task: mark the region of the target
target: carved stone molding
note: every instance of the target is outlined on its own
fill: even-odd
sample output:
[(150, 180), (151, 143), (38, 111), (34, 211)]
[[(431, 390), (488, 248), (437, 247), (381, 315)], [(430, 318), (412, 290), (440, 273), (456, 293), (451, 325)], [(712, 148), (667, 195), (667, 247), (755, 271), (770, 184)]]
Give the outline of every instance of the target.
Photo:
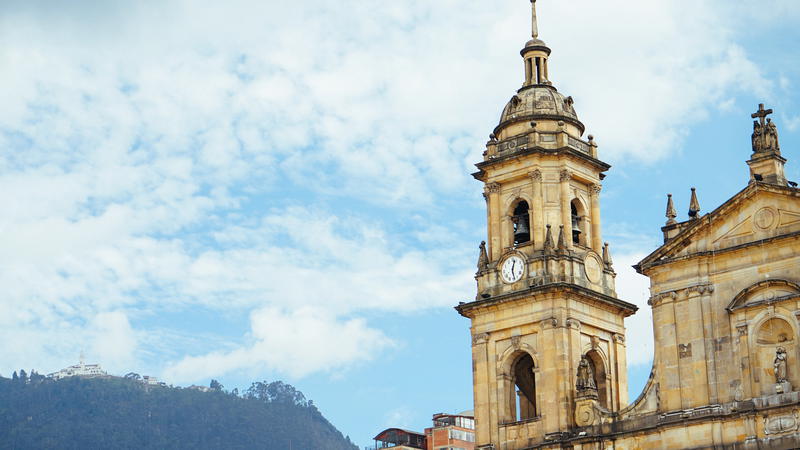
[(559, 176), (560, 181), (567, 181), (571, 179), (571, 174), (568, 170), (564, 169), (560, 171)]
[(565, 321), (565, 327), (568, 328), (573, 328), (579, 330), (581, 329), (581, 323), (579, 320), (572, 318), (567, 318)]
[(602, 185), (600, 184), (592, 184), (589, 190), (591, 195), (596, 196), (600, 194), (602, 190)]
[(688, 298), (691, 294), (696, 293), (702, 295), (709, 295), (714, 292), (715, 288), (711, 283), (702, 283), (704, 284), (695, 285), (680, 289), (668, 291), (653, 295), (648, 301), (648, 304), (652, 306), (656, 306), (664, 299), (669, 298), (676, 300), (684, 298)]
[(475, 345), (483, 344), (487, 342), (489, 338), (489, 334), (487, 333), (481, 333), (473, 336), (472, 340), (472, 344)]
[(792, 412), (793, 413), (776, 416), (766, 416), (763, 418), (764, 422), (764, 434), (769, 435), (780, 434), (792, 432), (796, 432), (800, 427), (800, 414), (797, 409)]
[(487, 183), (486, 186), (486, 192), (491, 193), (489, 194), (495, 193), (499, 193), (501, 186), (499, 183), (493, 182), (491, 183)]
[(748, 335), (748, 325), (745, 323), (736, 326), (736, 328), (738, 332), (738, 336), (742, 337)]
[(554, 328), (558, 327), (559, 323), (558, 319), (554, 317), (550, 317), (552, 318), (545, 319), (540, 322), (540, 326), (544, 329), (548, 328)]
[(536, 169), (528, 173), (528, 175), (532, 180), (537, 181), (541, 181), (542, 179), (542, 174), (540, 170)]

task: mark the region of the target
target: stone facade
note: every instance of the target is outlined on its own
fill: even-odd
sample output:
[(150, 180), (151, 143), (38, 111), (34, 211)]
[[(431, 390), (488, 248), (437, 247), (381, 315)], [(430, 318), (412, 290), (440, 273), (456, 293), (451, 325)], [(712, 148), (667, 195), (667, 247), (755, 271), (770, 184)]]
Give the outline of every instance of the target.
[(650, 279), (655, 343), (654, 367), (643, 393), (629, 406), (627, 396), (624, 319), (637, 311), (635, 306), (617, 298), (610, 249), (602, 241), (599, 194), (608, 165), (598, 159), (598, 147), (577, 117), (572, 98), (560, 94), (549, 80), (549, 48), (537, 37), (534, 1), (534, 34), (521, 53), (525, 67), (525, 83), (507, 104), (473, 176), (484, 183), (487, 208), (488, 242), (481, 245), (475, 300), (458, 306), (458, 312), (471, 320), (474, 390), (477, 448), (504, 450), (543, 448), (605, 449), (762, 448), (800, 448), (800, 344), (800, 191), (785, 180), (776, 129), (762, 105), (755, 114), (750, 179), (745, 188), (710, 214), (702, 215), (693, 192), (691, 220), (679, 223), (670, 197), (663, 244), (635, 267)]

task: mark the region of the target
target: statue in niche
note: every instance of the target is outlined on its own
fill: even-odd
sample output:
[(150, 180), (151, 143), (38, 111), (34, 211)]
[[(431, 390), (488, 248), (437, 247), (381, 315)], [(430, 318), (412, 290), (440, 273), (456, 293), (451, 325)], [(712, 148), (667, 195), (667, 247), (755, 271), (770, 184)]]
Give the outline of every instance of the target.
[(486, 246), (486, 242), (482, 241), (479, 246), (480, 252), (477, 267), (478, 265), (478, 272), (482, 272), (488, 269), (488, 256)]
[(577, 375), (576, 387), (578, 391), (596, 390), (597, 388), (594, 378), (592, 364), (586, 356), (583, 356), (579, 364)]
[(778, 384), (787, 382), (787, 355), (786, 350), (782, 347), (778, 347), (776, 352), (776, 356), (773, 364), (776, 382)]

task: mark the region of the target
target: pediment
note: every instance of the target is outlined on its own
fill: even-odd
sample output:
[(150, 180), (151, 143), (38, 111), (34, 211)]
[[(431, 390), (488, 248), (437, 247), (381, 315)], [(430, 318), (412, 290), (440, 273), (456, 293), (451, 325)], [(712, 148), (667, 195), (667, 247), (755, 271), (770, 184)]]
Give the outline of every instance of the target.
[(760, 282), (745, 289), (736, 296), (727, 308), (730, 312), (739, 309), (772, 304), (788, 300), (796, 300), (800, 295), (800, 286), (793, 282), (786, 280), (774, 279)]
[(796, 189), (762, 185), (757, 183), (748, 186), (711, 213), (692, 221), (674, 225), (681, 229), (662, 246), (639, 263), (639, 268), (677, 258), (686, 257), (701, 251), (715, 251), (732, 248), (773, 237), (800, 231), (800, 192)]

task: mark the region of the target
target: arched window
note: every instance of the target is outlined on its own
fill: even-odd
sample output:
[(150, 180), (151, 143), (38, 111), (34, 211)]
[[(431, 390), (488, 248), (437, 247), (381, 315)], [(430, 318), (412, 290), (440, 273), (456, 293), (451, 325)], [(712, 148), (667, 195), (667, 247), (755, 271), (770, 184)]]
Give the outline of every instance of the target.
[(520, 200), (513, 211), (512, 221), (514, 230), (514, 245), (519, 245), (530, 241), (530, 230), (529, 207), (527, 202), (523, 200)]
[(600, 405), (606, 408), (610, 408), (608, 400), (609, 397), (607, 380), (605, 366), (603, 359), (599, 352), (595, 350), (591, 350), (585, 354), (592, 366), (592, 370), (594, 377), (595, 384), (597, 388), (598, 396), (598, 401)]
[(584, 232), (585, 220), (585, 213), (583, 207), (577, 199), (575, 199), (570, 203), (571, 209), (572, 237), (573, 244), (581, 245), (585, 245), (586, 241), (586, 237)]
[(520, 356), (515, 362), (512, 368), (513, 374), (514, 397), (509, 404), (514, 405), (514, 412), (513, 416), (518, 421), (528, 420), (537, 417), (536, 390), (534, 372), (535, 367), (532, 357), (527, 353)]

